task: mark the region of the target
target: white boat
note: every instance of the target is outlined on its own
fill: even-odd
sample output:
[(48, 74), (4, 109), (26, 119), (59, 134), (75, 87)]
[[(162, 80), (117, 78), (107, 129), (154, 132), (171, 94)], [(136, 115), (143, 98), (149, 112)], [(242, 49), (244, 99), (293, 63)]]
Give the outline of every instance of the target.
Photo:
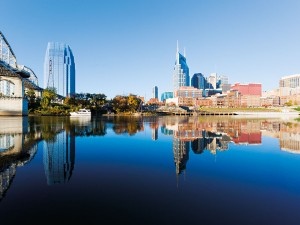
[(91, 116), (91, 111), (88, 109), (81, 109), (78, 111), (74, 112), (70, 112), (71, 117), (78, 117), (87, 116)]

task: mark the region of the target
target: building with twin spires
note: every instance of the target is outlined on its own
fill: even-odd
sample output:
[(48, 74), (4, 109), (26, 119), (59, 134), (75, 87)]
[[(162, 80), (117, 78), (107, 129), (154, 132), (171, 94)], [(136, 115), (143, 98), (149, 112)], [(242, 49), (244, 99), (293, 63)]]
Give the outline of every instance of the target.
[(186, 61), (185, 53), (184, 51), (184, 55), (180, 54), (179, 51), (178, 42), (177, 44), (176, 59), (174, 68), (173, 79), (173, 88), (174, 88), (173, 92), (175, 93), (176, 90), (183, 86), (190, 86), (190, 79), (189, 72), (189, 68)]

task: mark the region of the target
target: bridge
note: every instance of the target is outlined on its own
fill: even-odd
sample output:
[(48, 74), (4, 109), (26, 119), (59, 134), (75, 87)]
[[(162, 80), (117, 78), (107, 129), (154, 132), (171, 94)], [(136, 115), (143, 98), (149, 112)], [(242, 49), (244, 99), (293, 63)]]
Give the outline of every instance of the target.
[(28, 67), (23, 65), (18, 65), (16, 57), (11, 47), (2, 32), (0, 30), (0, 116), (5, 115), (24, 116), (28, 115), (28, 102), (25, 96), (25, 89), (34, 89), (39, 97), (42, 89), (38, 85), (38, 79), (34, 72)]

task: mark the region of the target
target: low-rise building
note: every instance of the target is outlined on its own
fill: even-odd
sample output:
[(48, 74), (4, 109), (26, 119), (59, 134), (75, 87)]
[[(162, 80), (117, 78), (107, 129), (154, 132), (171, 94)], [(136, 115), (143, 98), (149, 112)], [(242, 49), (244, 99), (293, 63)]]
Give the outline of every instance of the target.
[(202, 97), (202, 89), (198, 89), (193, 87), (185, 86), (180, 87), (178, 90), (177, 89), (174, 93), (174, 97), (193, 98), (198, 98)]
[(173, 92), (163, 92), (161, 95), (161, 101), (164, 102), (167, 100), (165, 99), (173, 98)]

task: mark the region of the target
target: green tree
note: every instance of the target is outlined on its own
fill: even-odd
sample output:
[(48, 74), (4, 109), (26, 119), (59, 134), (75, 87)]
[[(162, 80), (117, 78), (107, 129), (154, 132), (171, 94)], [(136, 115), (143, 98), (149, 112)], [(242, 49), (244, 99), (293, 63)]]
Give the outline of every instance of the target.
[(284, 104), (284, 105), (288, 106), (292, 106), (293, 105), (292, 100), (289, 100), (289, 101)]
[(56, 98), (57, 94), (56, 96), (55, 90), (51, 89), (45, 89), (43, 92), (41, 101), (40, 105), (41, 103), (42, 108), (45, 108), (49, 107), (49, 106), (51, 102), (52, 101)]

